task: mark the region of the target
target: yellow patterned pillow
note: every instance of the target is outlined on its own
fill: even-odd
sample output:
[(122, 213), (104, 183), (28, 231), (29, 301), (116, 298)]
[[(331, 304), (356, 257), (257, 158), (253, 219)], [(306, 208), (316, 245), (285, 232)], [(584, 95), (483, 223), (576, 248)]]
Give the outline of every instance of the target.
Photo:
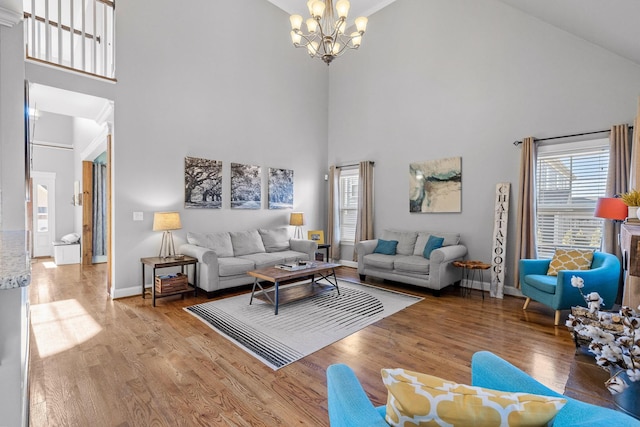
[(443, 425), (458, 426), (542, 426), (547, 424), (566, 403), (566, 399), (522, 393), (510, 393), (453, 383), (434, 376), (400, 369), (381, 369), (382, 379), (388, 390), (385, 420), (392, 426), (439, 426)]
[(593, 250), (567, 249), (556, 249), (556, 250), (548, 268), (547, 275), (552, 276), (557, 276), (558, 272), (562, 270), (589, 270), (593, 259)]

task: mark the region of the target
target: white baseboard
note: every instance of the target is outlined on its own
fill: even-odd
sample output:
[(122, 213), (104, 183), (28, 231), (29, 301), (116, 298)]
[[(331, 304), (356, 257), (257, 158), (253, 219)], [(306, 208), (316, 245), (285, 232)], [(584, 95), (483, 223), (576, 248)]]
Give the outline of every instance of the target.
[(344, 260), (339, 260), (338, 263), (344, 266), (348, 267), (357, 268), (358, 266), (357, 262)]
[[(118, 289), (112, 289), (112, 299), (125, 298), (125, 297), (136, 296), (136, 295), (141, 296), (141, 289), (139, 285), (131, 287)], [(147, 284), (144, 288), (151, 288), (152, 284)]]

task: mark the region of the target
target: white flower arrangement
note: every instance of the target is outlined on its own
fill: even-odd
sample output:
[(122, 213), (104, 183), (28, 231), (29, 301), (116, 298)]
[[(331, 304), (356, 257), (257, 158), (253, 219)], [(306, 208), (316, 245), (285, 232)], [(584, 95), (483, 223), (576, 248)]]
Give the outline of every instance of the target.
[(586, 302), (593, 321), (586, 317), (576, 317), (572, 313), (567, 321), (566, 325), (572, 333), (590, 340), (589, 349), (594, 355), (598, 365), (610, 372), (611, 376), (605, 383), (608, 390), (614, 395), (624, 392), (630, 385), (618, 375), (622, 372), (626, 372), (628, 379), (633, 382), (640, 381), (640, 305), (637, 312), (624, 305), (618, 313), (599, 311), (603, 301), (598, 292), (593, 292), (583, 295), (584, 279), (572, 275), (571, 284), (578, 289)]

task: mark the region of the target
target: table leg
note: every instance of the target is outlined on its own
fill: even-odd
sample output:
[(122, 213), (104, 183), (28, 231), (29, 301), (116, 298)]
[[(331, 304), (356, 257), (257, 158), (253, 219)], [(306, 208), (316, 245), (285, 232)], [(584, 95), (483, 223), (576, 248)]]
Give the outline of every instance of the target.
[(194, 286), (194, 297), (197, 297), (198, 285), (199, 280), (197, 266), (197, 262), (193, 264), (194, 268), (194, 282), (193, 280)]
[[(321, 272), (317, 273), (320, 277), (318, 280), (322, 280), (323, 279), (336, 288), (339, 296), (340, 292), (337, 279), (335, 272), (335, 269), (332, 269), (330, 273), (326, 274), (326, 275)], [(312, 279), (315, 284), (318, 281)], [(331, 278), (331, 277), (333, 277), (333, 282)]]
[(156, 298), (155, 285), (156, 269), (154, 266), (153, 271), (153, 282), (151, 287), (152, 293), (152, 306), (155, 307)]
[(145, 299), (145, 265), (146, 264), (142, 263), (142, 298)]
[(275, 288), (275, 315), (279, 314), (278, 313), (279, 294), (279, 283), (277, 280), (274, 284)]

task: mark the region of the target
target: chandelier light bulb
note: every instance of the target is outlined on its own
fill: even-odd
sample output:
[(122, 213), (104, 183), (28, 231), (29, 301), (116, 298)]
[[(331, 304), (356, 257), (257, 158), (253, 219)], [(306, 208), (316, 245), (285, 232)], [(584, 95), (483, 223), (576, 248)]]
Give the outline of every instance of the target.
[(292, 41), (294, 45), (299, 45), (301, 41), (301, 35), (295, 31), (292, 30), (290, 34), (291, 36)]
[(325, 9), (325, 4), (324, 2), (320, 0), (316, 0), (313, 4), (312, 6), (313, 10), (312, 12), (312, 16), (317, 19), (322, 17), (324, 13)]
[(350, 8), (350, 2), (347, 0), (339, 0), (336, 4), (336, 10), (338, 13), (338, 17), (341, 18), (346, 19)]
[(366, 17), (358, 17), (355, 21), (356, 27), (358, 31), (362, 34), (366, 31), (368, 20)]
[(294, 31), (300, 30), (302, 22), (303, 19), (301, 15), (294, 14), (296, 15), (290, 15), (290, 20), (291, 26)]
[(351, 32), (352, 42), (352, 43), (355, 48), (359, 47), (361, 45), (362, 37), (359, 32), (353, 32), (352, 34)]
[(308, 18), (306, 21), (306, 25), (309, 32), (310, 33), (314, 33), (317, 31), (318, 27), (318, 23), (315, 19), (311, 18)]
[(313, 4), (314, 4), (316, 0), (309, 0), (307, 3), (308, 11), (309, 9), (309, 14), (313, 16)]

